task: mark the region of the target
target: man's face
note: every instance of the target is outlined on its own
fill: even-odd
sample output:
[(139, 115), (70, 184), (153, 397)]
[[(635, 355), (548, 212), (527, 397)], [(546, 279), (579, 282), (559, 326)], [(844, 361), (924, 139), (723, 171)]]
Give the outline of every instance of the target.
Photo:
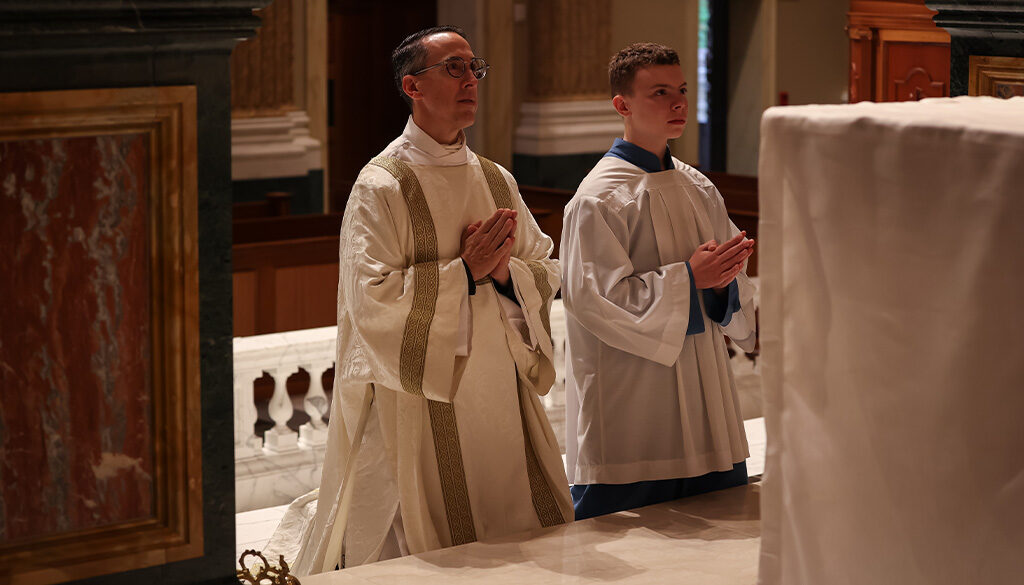
[(425, 116), (442, 125), (459, 129), (467, 128), (474, 123), (477, 106), (477, 90), (479, 82), (471, 72), (468, 62), (475, 56), (468, 42), (458, 34), (447, 32), (429, 36), (421, 41), (427, 50), (426, 66), (431, 66), (441, 62), (450, 57), (460, 57), (467, 62), (463, 76), (458, 79), (453, 78), (444, 67), (438, 67), (414, 77), (420, 96), (414, 101), (422, 110)]
[(633, 129), (645, 135), (663, 137), (667, 140), (681, 136), (685, 128), (688, 114), (688, 104), (686, 82), (679, 65), (656, 65), (642, 68), (637, 71), (632, 86), (632, 95), (622, 96), (631, 113)]

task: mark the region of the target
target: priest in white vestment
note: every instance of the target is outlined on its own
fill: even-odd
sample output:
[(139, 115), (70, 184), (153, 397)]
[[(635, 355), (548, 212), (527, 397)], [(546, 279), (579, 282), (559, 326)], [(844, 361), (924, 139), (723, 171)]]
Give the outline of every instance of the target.
[(267, 549), (294, 559), (293, 573), (306, 575), (572, 521), (571, 501), (558, 444), (537, 396), (547, 393), (554, 379), (548, 309), (560, 282), (557, 264), (549, 258), (554, 243), (541, 232), (521, 198), (511, 174), (467, 149), (463, 129), (474, 122), (478, 84), (488, 67), (474, 55), (462, 32), (454, 27), (435, 27), (406, 38), (392, 56), (396, 80), (413, 112), (403, 133), (361, 171), (348, 200), (342, 223), (338, 299), (338, 354), (326, 456), (320, 489), (294, 502)]
[(561, 246), (564, 298), (567, 316), (567, 464), (576, 520), (746, 483), (747, 442), (723, 333), (749, 352), (755, 344), (754, 290), (743, 269), (754, 244), (730, 222), (720, 193), (704, 175), (670, 155), (666, 140), (681, 136), (687, 116), (686, 86), (675, 50), (644, 42), (627, 47), (612, 59), (609, 69), (614, 105), (624, 119), (625, 132), (584, 180), (566, 209)]

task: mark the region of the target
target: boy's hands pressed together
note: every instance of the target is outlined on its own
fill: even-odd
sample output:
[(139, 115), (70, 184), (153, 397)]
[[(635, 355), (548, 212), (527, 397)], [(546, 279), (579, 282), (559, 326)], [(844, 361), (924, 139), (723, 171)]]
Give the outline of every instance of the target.
[(693, 276), (695, 289), (714, 289), (719, 292), (725, 288), (743, 268), (743, 264), (753, 251), (754, 240), (745, 238), (746, 232), (742, 231), (720, 246), (715, 240), (710, 240), (701, 245), (694, 253), (689, 260), (690, 266)]

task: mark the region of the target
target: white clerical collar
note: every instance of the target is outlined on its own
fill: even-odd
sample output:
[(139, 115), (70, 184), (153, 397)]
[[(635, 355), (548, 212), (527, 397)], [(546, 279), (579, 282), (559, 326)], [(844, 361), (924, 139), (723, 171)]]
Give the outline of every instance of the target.
[(415, 163), (442, 166), (453, 166), (467, 164), (469, 157), (469, 150), (466, 146), (465, 132), (460, 131), (458, 139), (454, 144), (448, 145), (440, 144), (418, 126), (410, 115), (402, 136), (405, 140), (406, 155)]

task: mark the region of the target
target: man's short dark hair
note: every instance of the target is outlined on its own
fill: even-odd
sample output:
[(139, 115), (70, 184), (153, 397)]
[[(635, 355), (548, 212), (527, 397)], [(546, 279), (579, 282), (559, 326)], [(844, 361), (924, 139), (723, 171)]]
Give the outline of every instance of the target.
[(441, 25), (422, 30), (412, 34), (405, 38), (392, 53), (391, 60), (395, 83), (400, 94), (410, 108), (412, 107), (412, 101), (402, 88), (403, 77), (427, 66), (425, 62), (428, 52), (422, 41), (427, 37), (437, 34), (450, 32), (460, 36), (468, 41), (468, 37), (461, 28), (451, 25)]
[(632, 44), (619, 51), (610, 61), (608, 69), (611, 95), (631, 95), (633, 81), (638, 70), (645, 67), (659, 65), (679, 65), (680, 61), (676, 51), (666, 46), (655, 43), (642, 42)]

